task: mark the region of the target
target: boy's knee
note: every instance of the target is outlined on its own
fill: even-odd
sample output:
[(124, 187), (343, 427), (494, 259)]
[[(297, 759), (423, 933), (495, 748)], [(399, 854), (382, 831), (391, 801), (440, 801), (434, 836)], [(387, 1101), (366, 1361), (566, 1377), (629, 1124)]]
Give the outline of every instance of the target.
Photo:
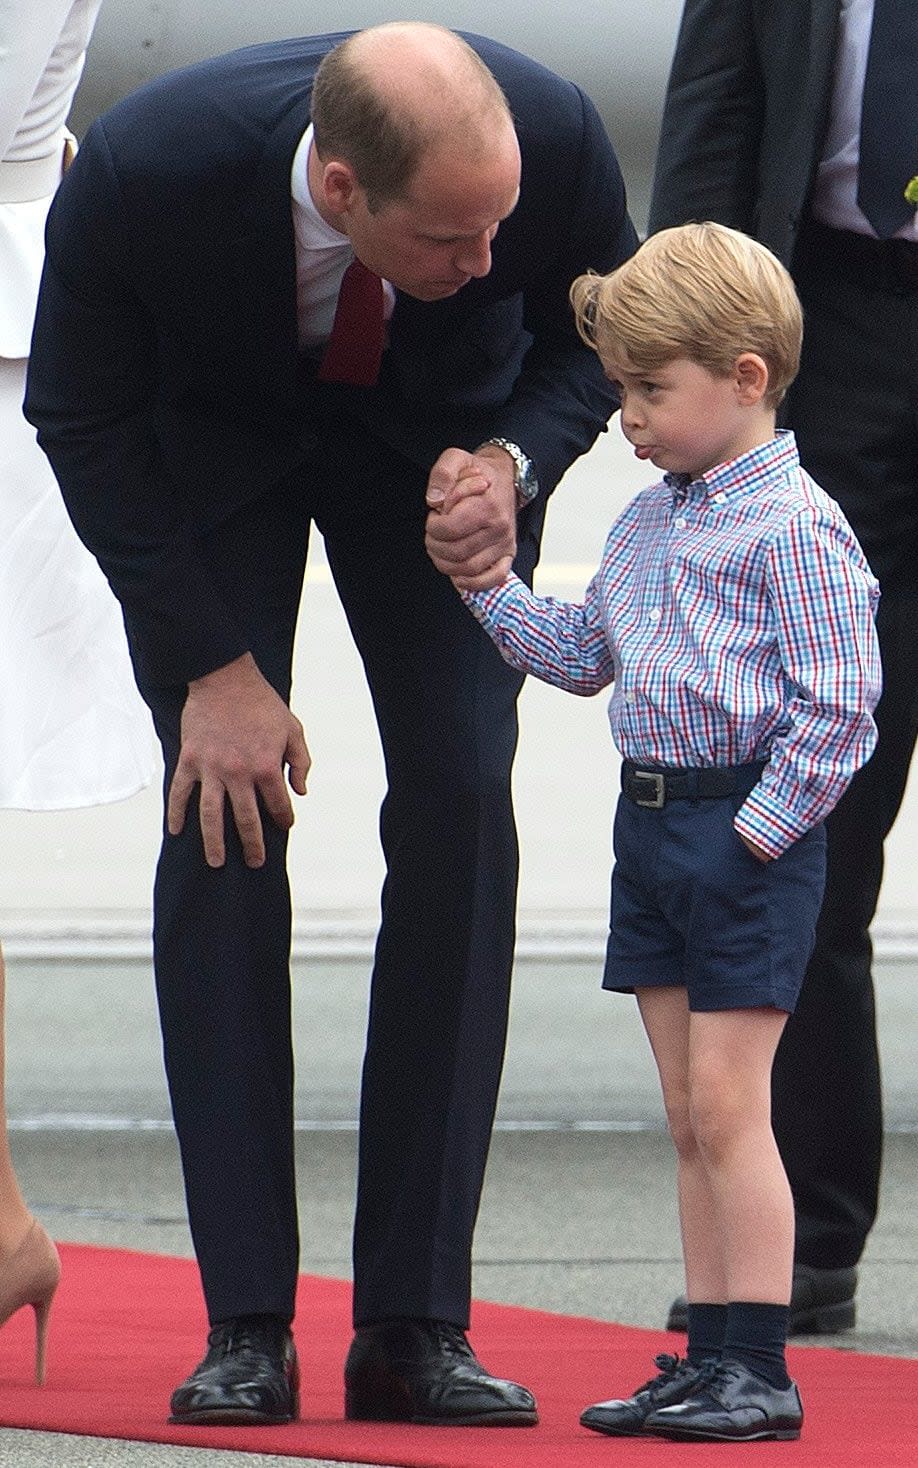
[(676, 1151), (681, 1160), (690, 1160), (697, 1152), (697, 1145), (692, 1122), (688, 1093), (681, 1091), (678, 1095), (669, 1094), (664, 1097), (668, 1129)]

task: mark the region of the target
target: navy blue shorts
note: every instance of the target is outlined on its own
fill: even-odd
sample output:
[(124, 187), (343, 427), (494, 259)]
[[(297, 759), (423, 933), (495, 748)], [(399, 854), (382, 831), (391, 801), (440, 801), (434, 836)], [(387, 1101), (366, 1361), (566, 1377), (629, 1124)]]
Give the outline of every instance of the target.
[(611, 914), (603, 988), (624, 993), (645, 986), (686, 986), (691, 1011), (719, 1011), (767, 1006), (793, 1013), (813, 944), (825, 879), (825, 832), (822, 824), (812, 829), (777, 859), (762, 863), (746, 848), (732, 823), (746, 796), (745, 792), (715, 798), (669, 800), (659, 809), (641, 807), (622, 793), (615, 814)]

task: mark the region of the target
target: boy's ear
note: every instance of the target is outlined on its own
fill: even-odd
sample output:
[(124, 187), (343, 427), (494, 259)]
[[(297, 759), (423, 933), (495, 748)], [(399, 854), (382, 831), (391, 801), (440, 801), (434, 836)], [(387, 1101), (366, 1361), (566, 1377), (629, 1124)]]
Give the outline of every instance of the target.
[(767, 391), (769, 377), (767, 365), (762, 357), (752, 352), (745, 352), (738, 357), (734, 364), (734, 377), (740, 402), (745, 405), (754, 405), (763, 399)]

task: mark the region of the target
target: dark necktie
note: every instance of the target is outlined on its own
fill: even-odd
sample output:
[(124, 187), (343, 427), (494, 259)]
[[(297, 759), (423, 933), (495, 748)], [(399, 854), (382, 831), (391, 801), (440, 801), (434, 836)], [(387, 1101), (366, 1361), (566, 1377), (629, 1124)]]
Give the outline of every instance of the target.
[(902, 195), (911, 177), (918, 172), (918, 0), (875, 0), (862, 105), (857, 203), (880, 238), (888, 238), (913, 217), (914, 209)]
[(331, 334), (318, 373), (319, 380), (373, 387), (377, 380), (384, 346), (385, 324), (383, 284), (381, 279), (355, 258), (343, 275)]

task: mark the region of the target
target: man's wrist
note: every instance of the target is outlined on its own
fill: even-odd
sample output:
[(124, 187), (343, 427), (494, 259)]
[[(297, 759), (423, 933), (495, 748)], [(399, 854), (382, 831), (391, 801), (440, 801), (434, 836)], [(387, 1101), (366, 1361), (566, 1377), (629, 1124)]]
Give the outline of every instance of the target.
[(247, 651), (228, 662), (220, 665), (188, 681), (188, 686), (204, 687), (225, 685), (229, 683), (238, 682), (241, 677), (250, 677), (253, 673), (257, 676), (261, 676), (251, 653)]
[(502, 451), (510, 460), (513, 468), (514, 486), (516, 493), (518, 509), (524, 508), (538, 496), (539, 485), (534, 466), (525, 451), (515, 442), (499, 437), (494, 437), (480, 445), (478, 452), (493, 446)]

